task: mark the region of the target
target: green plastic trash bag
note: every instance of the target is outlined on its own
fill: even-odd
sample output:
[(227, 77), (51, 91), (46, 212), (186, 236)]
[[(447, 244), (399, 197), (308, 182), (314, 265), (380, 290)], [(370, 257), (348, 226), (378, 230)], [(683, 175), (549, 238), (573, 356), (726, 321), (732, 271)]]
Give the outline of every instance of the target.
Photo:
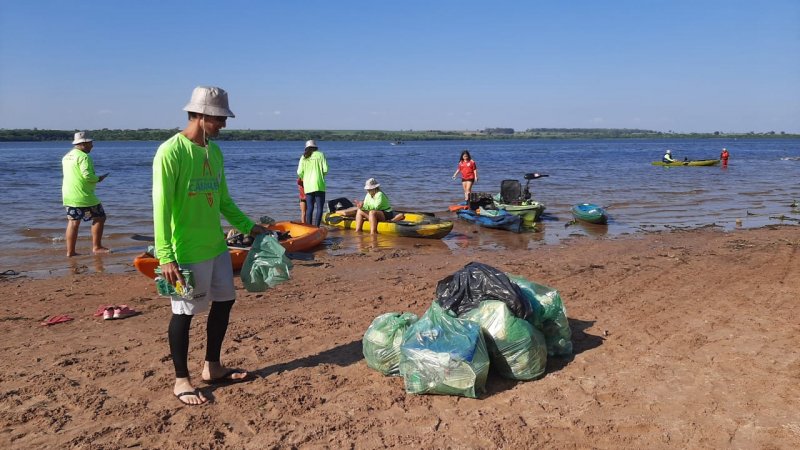
[(399, 375), (400, 349), (404, 333), (418, 318), (415, 314), (390, 312), (377, 316), (365, 332), (362, 342), (362, 351), (368, 366), (386, 375)]
[(250, 292), (262, 292), (290, 278), (291, 261), (285, 255), (285, 250), (275, 238), (266, 234), (259, 234), (255, 239), (248, 253), (240, 273), (244, 287)]
[(489, 359), (482, 333), (478, 324), (455, 317), (454, 313), (444, 309), (434, 302), (421, 319), (409, 327), (402, 338), (399, 373), (404, 377), (406, 392), (414, 394), (433, 394), (456, 395), (477, 398), (478, 392), (484, 392), (489, 368)]
[(573, 348), (571, 340), (571, 332), (565, 306), (557, 290), (528, 280), (522, 277), (509, 274), (511, 281), (519, 286), (524, 296), (531, 304), (533, 312), (528, 318), (531, 324), (544, 334), (549, 355), (567, 355), (572, 353)]
[(461, 318), (473, 321), (479, 324), (483, 332), (491, 363), (491, 368), (503, 377), (518, 380), (531, 380), (542, 376), (546, 370), (547, 350), (543, 334), (528, 322), (513, 315), (504, 302), (492, 300), (488, 300), (480, 303), (479, 307), (463, 314)]

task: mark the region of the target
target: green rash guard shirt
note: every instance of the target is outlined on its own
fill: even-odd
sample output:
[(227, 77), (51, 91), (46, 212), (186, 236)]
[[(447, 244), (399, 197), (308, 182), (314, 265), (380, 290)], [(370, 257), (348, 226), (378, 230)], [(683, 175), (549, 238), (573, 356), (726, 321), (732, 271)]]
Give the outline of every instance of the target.
[(99, 177), (95, 173), (93, 161), (90, 155), (77, 148), (72, 148), (62, 159), (63, 176), (62, 189), (62, 198), (64, 206), (82, 207), (93, 206), (99, 204), (100, 200), (95, 194), (96, 185), (99, 181)]
[(303, 180), (303, 186), (306, 193), (321, 192), (325, 192), (326, 186), (324, 177), (328, 171), (328, 167), (326, 159), (323, 153), (319, 150), (315, 150), (308, 159), (301, 155), (296, 174)]
[(223, 155), (217, 144), (209, 140), (207, 149), (196, 144), (179, 132), (159, 146), (153, 161), (153, 186), (152, 190), (155, 249), (161, 264), (175, 261), (181, 264), (196, 263), (214, 258), (228, 250), (221, 224), (220, 215), (241, 232), (248, 233), (255, 224), (236, 205), (229, 195), (224, 172)]
[(368, 192), (366, 195), (362, 206), (362, 210), (367, 211), (371, 210), (382, 211), (388, 211), (392, 209), (388, 198), (382, 191), (378, 191), (373, 198)]

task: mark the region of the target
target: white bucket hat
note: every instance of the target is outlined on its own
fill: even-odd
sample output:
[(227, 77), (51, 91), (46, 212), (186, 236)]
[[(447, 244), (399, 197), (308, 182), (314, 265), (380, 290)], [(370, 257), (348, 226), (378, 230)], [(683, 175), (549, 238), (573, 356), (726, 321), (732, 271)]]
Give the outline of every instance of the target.
[(198, 113), (213, 116), (218, 116), (235, 117), (234, 113), (229, 108), (228, 96), (226, 91), (218, 87), (198, 86), (193, 91), (190, 101), (183, 109), (184, 111)]
[(671, 150), (667, 149), (669, 150), (666, 150), (667, 155), (668, 154), (671, 154)]
[(366, 181), (364, 188), (366, 190), (375, 189), (380, 187), (380, 185), (376, 180), (375, 178), (371, 178)]
[(305, 144), (305, 147), (306, 149), (310, 147), (318, 148), (317, 144), (316, 144), (315, 140), (307, 140)]
[(88, 138), (86, 134), (86, 132), (82, 131), (80, 132), (76, 132), (74, 135), (74, 139), (72, 143), (74, 145), (75, 145), (88, 142), (93, 142), (93, 139)]

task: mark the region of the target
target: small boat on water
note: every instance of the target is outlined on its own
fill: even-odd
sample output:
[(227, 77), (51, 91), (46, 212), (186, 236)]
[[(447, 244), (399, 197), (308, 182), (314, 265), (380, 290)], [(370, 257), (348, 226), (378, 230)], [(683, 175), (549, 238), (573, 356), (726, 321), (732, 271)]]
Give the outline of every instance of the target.
[(496, 195), (494, 205), (498, 210), (504, 210), (511, 214), (517, 215), (521, 217), (523, 222), (523, 226), (530, 227), (534, 226), (535, 221), (537, 221), (545, 209), (545, 205), (540, 202), (532, 200), (527, 200), (520, 203), (522, 204), (511, 204), (503, 203), (499, 196)]
[(544, 203), (533, 200), (529, 187), (530, 181), (549, 176), (545, 174), (533, 173), (528, 173), (523, 176), (526, 181), (524, 189), (518, 180), (509, 179), (501, 181), (500, 192), (493, 197), (494, 207), (499, 210), (503, 210), (509, 213), (520, 216), (525, 227), (532, 227), (539, 218), (545, 209)]
[[(393, 222), (379, 222), (377, 226), (377, 232), (380, 234), (407, 237), (440, 239), (447, 235), (453, 228), (453, 222), (448, 220), (439, 219), (432, 215), (428, 214), (409, 212), (403, 212), (404, 216), (404, 220)], [(345, 229), (355, 229), (355, 218), (337, 213), (324, 213), (322, 220), (324, 224)], [(365, 221), (362, 231), (369, 231), (369, 222)]]
[(606, 224), (608, 219), (607, 215), (604, 209), (597, 205), (589, 203), (575, 204), (571, 209), (571, 212), (574, 218), (580, 220), (590, 223), (597, 224)]
[(716, 165), (720, 163), (720, 159), (710, 159), (706, 160), (695, 160), (679, 161), (671, 162), (655, 161), (651, 163), (651, 165), (658, 166), (670, 167), (685, 166), (712, 166)]
[(484, 210), (482, 208), (476, 211), (470, 210), (461, 210), (457, 211), (457, 216), (461, 219), (474, 224), (487, 228), (507, 230), (518, 233), (522, 231), (522, 217), (509, 213), (503, 210)]
[[(301, 252), (310, 250), (321, 244), (327, 236), (327, 229), (297, 222), (287, 221), (264, 226), (269, 230), (274, 231), (289, 238), (278, 241), (288, 252)], [(144, 254), (136, 257), (134, 261), (134, 266), (140, 273), (151, 278), (156, 278), (155, 269), (160, 265), (158, 259), (151, 255)], [(229, 247), (232, 265), (234, 271), (240, 270), (249, 252), (248, 248)]]

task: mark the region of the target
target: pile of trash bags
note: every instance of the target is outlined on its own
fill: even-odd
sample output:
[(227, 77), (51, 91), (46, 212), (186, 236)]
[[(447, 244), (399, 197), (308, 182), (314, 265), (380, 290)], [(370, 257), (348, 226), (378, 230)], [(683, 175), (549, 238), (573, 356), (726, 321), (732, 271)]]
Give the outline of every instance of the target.
[(489, 368), (504, 378), (519, 380), (533, 380), (545, 374), (547, 357), (572, 354), (571, 333), (564, 304), (557, 290), (501, 271), (485, 264), (473, 262), (439, 282), (436, 291), (437, 298), (421, 318), (411, 313), (386, 313), (375, 318), (362, 339), (362, 350), (368, 366), (386, 375), (403, 377), (406, 391), (410, 393), (455, 395), (476, 398), (484, 391)]

